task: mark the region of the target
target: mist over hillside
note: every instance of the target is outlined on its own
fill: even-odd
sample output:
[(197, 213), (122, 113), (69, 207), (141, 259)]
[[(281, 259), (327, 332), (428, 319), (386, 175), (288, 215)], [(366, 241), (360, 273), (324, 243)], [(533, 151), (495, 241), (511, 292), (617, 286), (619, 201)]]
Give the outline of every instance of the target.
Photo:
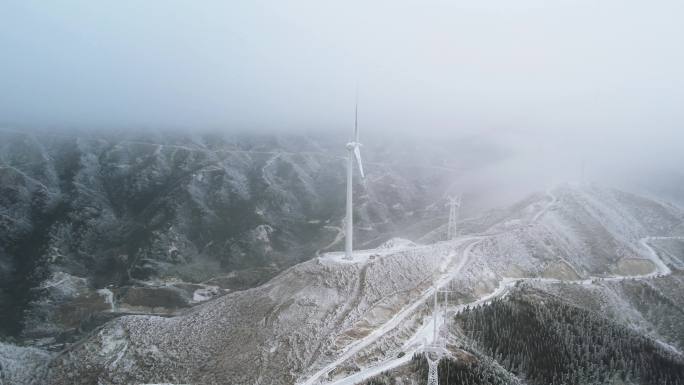
[[(0, 151), (2, 187), (3, 233), (2, 263), (3, 285), (3, 328), (6, 335), (37, 338), (76, 326), (71, 322), (49, 328), (26, 321), (26, 309), (38, 307), (27, 319), (45, 319), (40, 302), (47, 294), (39, 288), (60, 281), (61, 274), (84, 280), (84, 286), (94, 290), (142, 285), (146, 282), (174, 279), (193, 284), (208, 282), (227, 290), (254, 286), (293, 264), (313, 257), (322, 251), (340, 250), (340, 228), (344, 215), (344, 153), (336, 137), (276, 134), (234, 134), (212, 133), (193, 135), (172, 132), (118, 133), (3, 131)], [(413, 150), (393, 151), (404, 143), (400, 139), (375, 148), (369, 146), (366, 162), (369, 176), (356, 187), (360, 198), (356, 214), (360, 245), (374, 246), (396, 235), (420, 235), (426, 224), (444, 221), (443, 196), (456, 188), (452, 182), (469, 171), (455, 166), (466, 163), (479, 169), (506, 157), (504, 149), (475, 137), (454, 140), (452, 146), (463, 150), (453, 153), (433, 143), (413, 143)], [(187, 292), (170, 292), (160, 302), (171, 308), (189, 306)], [(155, 300), (147, 300), (148, 308), (156, 307)], [(135, 303), (143, 307), (146, 301), (138, 298)]]
[[(119, 317), (181, 317), (199, 306), (221, 300), (232, 310), (219, 310), (222, 315), (244, 313), (240, 300), (251, 305), (264, 299), (261, 290), (287, 278), (290, 267), (342, 249), (344, 237), (344, 135), (313, 133), (250, 133), (162, 131), (3, 130), (0, 150), (2, 190), (1, 306), (3, 339), (29, 346), (24, 352), (5, 344), (5, 355), (17, 365), (38, 365), (34, 371), (56, 379), (43, 365), (58, 351), (113, 326)], [(562, 174), (529, 167), (530, 155), (494, 136), (480, 135), (417, 138), (397, 135), (381, 140), (377, 134), (368, 136), (364, 151), (365, 179), (355, 177), (355, 232), (357, 248), (398, 247), (391, 255), (412, 255), (414, 263), (424, 264), (428, 255), (393, 243), (397, 236), (428, 246), (447, 239), (447, 196), (461, 195), (463, 204), (458, 225), (460, 238), (486, 234), (476, 247), (486, 266), (501, 277), (536, 276), (575, 280), (589, 275), (640, 274), (653, 268), (640, 259), (641, 238), (652, 235), (674, 237), (684, 234), (682, 210), (668, 197), (677, 196), (676, 184), (665, 183), (640, 191), (645, 197), (595, 187), (585, 168), (572, 185), (585, 187), (547, 190)], [(356, 335), (359, 321), (371, 330), (383, 320), (375, 320), (376, 307), (361, 307), (348, 313), (311, 336), (311, 344), (339, 333)], [(197, 375), (191, 367), (197, 358), (186, 357), (189, 367), (172, 378), (141, 376), (136, 381), (218, 381), (223, 368)], [(653, 248), (674, 270), (684, 267), (680, 245), (675, 240), (650, 241)], [(427, 309), (411, 316), (398, 335), (389, 333), (379, 349), (391, 349), (416, 325)], [(366, 292), (339, 294), (358, 305), (379, 300), (395, 312), (401, 305), (388, 305), (387, 293), (373, 301)], [(291, 368), (283, 383), (291, 383), (319, 364), (304, 360)], [(465, 300), (487, 292), (495, 283), (486, 281), (462, 288)], [(408, 294), (423, 290), (424, 277), (393, 284)], [(327, 272), (308, 273), (292, 282), (328, 281)], [(359, 274), (364, 286), (375, 284), (364, 266), (346, 278)], [(258, 347), (275, 338), (267, 333), (247, 346)], [(678, 322), (678, 315), (663, 315), (653, 322)], [(674, 345), (679, 332), (670, 327), (664, 333)], [(354, 344), (354, 337), (336, 337), (336, 345)], [(249, 371), (247, 362), (236, 361), (232, 370)], [(223, 375), (236, 381), (248, 381), (244, 374)], [(281, 301), (288, 302), (294, 294), (287, 288)], [(560, 163), (549, 162), (549, 169), (561, 170)], [(294, 326), (288, 324), (279, 333), (291, 333)], [(21, 382), (41, 381), (42, 374)], [(349, 281), (344, 290), (359, 290)], [(239, 346), (233, 340), (222, 342), (226, 346)], [(134, 381), (128, 376), (113, 383)], [(211, 316), (209, 327), (221, 319)], [(83, 385), (97, 379), (85, 376)], [(357, 313), (361, 321), (346, 319)], [(261, 322), (247, 317), (243, 323)], [(269, 376), (280, 376), (275, 367)]]
[(684, 1), (538, 0), (343, 2), (258, 0), (244, 1), (120, 0), (116, 2), (4, 0), (0, 6), (0, 385), (360, 385), (570, 385), (684, 385), (684, 108), (684, 5)]

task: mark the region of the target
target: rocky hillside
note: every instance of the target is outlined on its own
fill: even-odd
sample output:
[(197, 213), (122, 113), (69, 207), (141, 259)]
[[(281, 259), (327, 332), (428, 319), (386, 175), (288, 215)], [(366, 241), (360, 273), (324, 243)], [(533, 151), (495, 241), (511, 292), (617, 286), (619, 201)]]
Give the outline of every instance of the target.
[[(16, 338), (56, 349), (118, 314), (175, 314), (202, 301), (235, 290), (257, 286), (293, 264), (312, 258), (320, 251), (340, 250), (344, 204), (344, 137), (326, 136), (214, 133), (190, 134), (142, 132), (102, 133), (92, 132), (27, 132), (0, 130), (0, 336)], [(394, 138), (382, 138), (382, 146), (363, 147), (368, 178), (355, 181), (357, 244), (375, 247), (400, 232), (420, 233), (444, 221), (441, 200), (453, 177), (461, 172), (449, 165), (467, 162), (476, 168), (502, 156), (494, 145), (467, 138), (452, 143), (463, 151), (447, 152), (438, 146), (426, 151), (418, 141), (407, 146)]]

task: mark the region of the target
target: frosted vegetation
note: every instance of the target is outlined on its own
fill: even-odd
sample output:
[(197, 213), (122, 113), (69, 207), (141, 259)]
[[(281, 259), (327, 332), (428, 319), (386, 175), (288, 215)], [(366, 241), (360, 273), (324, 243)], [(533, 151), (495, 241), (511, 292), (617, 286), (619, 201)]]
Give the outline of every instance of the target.
[[(470, 226), (482, 229), (477, 233), (463, 234), (454, 241), (420, 245), (396, 241), (370, 252), (354, 263), (344, 263), (328, 254), (293, 267), (258, 288), (226, 294), (175, 318), (130, 316), (117, 319), (52, 362), (48, 383), (65, 384), (153, 382), (246, 383), (261, 381), (277, 384), (351, 383), (344, 378), (367, 379), (379, 371), (398, 370), (421, 348), (429, 331), (431, 313), (428, 307), (433, 281), (452, 290), (450, 316), (465, 321), (475, 312), (466, 306), (487, 305), (477, 312), (502, 311), (539, 322), (553, 332), (573, 324), (572, 317), (587, 331), (578, 345), (569, 347), (570, 360), (558, 362), (556, 378), (540, 369), (529, 369), (534, 355), (508, 356), (510, 350), (498, 352), (496, 338), (480, 340), (461, 322), (461, 331), (450, 334), (449, 344), (455, 357), (469, 349), (479, 363), (485, 355), (512, 376), (539, 382), (577, 379), (576, 369), (597, 357), (584, 352), (586, 346), (603, 346), (603, 352), (624, 356), (625, 364), (614, 362), (610, 372), (587, 366), (580, 375), (599, 383), (607, 378), (643, 379), (650, 384), (661, 368), (669, 379), (677, 378), (682, 355), (676, 323), (678, 307), (668, 305), (681, 291), (680, 273), (675, 266), (663, 264), (650, 246), (648, 236), (679, 237), (683, 215), (678, 208), (614, 190), (566, 186), (524, 201), (501, 214), (473, 220)], [(511, 291), (521, 279), (538, 288), (541, 293), (570, 293), (566, 299), (581, 298), (580, 304), (543, 301), (529, 304), (530, 311), (506, 304), (513, 303)], [(556, 325), (547, 322), (554, 311), (567, 312), (569, 319)], [(657, 350), (650, 362), (626, 352)], [(626, 260), (640, 261), (649, 271), (620, 264)], [(601, 339), (612, 333), (621, 338), (613, 347)], [(662, 298), (644, 309), (641, 298)], [(536, 336), (524, 334), (515, 338), (528, 338), (533, 346)], [(608, 310), (628, 316), (610, 318)], [(559, 335), (562, 340), (575, 337), (564, 332)], [(497, 327), (487, 325), (496, 337)], [(645, 288), (661, 287), (654, 293)], [(638, 368), (627, 362), (641, 362)]]
[[(3, 340), (2, 375), (17, 384), (235, 383), (240, 384), (354, 384), (378, 377), (391, 382), (412, 370), (435, 330), (430, 305), (436, 288), (449, 291), (448, 315), (438, 315), (437, 326), (448, 325), (447, 345), (456, 371), (522, 382), (676, 382), (682, 349), (682, 267), (684, 263), (684, 212), (676, 206), (618, 190), (590, 185), (565, 185), (529, 196), (510, 206), (458, 221), (459, 236), (447, 242), (443, 197), (435, 195), (449, 186), (445, 171), (455, 155), (427, 151), (420, 173), (404, 166), (388, 149), (365, 161), (375, 179), (356, 185), (359, 250), (351, 262), (341, 259), (342, 221), (344, 162), (328, 152), (325, 141), (286, 137), (167, 136), (132, 135), (120, 137), (44, 136), (2, 133), (0, 215), (0, 300)], [(533, 367), (534, 358), (552, 349), (528, 334), (482, 338), (469, 332), (462, 322), (490, 310), (550, 327), (548, 333), (566, 328), (565, 324), (548, 324), (549, 309), (576, 317), (586, 332), (561, 358), (553, 356), (556, 377)], [(595, 346), (606, 332), (620, 336), (620, 342), (599, 352), (586, 352), (586, 346)], [(518, 355), (494, 347), (521, 342), (541, 349)], [(496, 155), (494, 148), (480, 156), (453, 151), (482, 167)], [(585, 361), (603, 359), (607, 351), (625, 360), (593, 367)], [(522, 284), (540, 294), (513, 302)], [(639, 352), (650, 349), (656, 354), (648, 360)], [(564, 330), (562, 340), (576, 337)], [(481, 331), (496, 324), (478, 325)]]

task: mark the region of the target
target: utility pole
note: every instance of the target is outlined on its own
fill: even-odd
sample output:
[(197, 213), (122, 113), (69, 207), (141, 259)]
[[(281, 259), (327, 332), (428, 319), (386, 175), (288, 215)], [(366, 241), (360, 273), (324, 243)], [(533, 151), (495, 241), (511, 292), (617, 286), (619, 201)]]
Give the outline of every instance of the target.
[(433, 345), (437, 345), (437, 340), (438, 335), (437, 328), (438, 322), (437, 324), (438, 312), (438, 294), (439, 292), (437, 286), (435, 286), (434, 298), (433, 319)]
[(461, 200), (460, 196), (452, 197), (454, 196), (449, 196), (446, 206), (449, 207), (449, 216), (447, 234), (447, 240), (453, 240), (456, 235), (456, 224), (458, 212), (458, 208), (460, 208), (461, 204)]
[(428, 353), (427, 357), (428, 365), (429, 366), (428, 377), (427, 385), (439, 385), (438, 374), (438, 367), (439, 359), (435, 361), (430, 358)]
[[(446, 348), (449, 334), (448, 325), (448, 294), (452, 289), (452, 283), (450, 280), (447, 287), (440, 289), (435, 281), (434, 292), (433, 319), (433, 339), (431, 343), (425, 340), (424, 352), (428, 365), (428, 372), (427, 385), (439, 385), (438, 372), (438, 366), (442, 357), (450, 355)], [(440, 291), (444, 293), (444, 302), (442, 330), (438, 332), (438, 318), (441, 312), (438, 306), (439, 302), (439, 295)]]
[(443, 347), (446, 347), (447, 339), (449, 334), (448, 327), (448, 318), (447, 314), (448, 308), (448, 290), (444, 290), (444, 318), (443, 325), (445, 336), (444, 334), (444, 339), (441, 341), (443, 345)]
[[(431, 344), (427, 347), (425, 356), (429, 367), (428, 374), (427, 385), (439, 385), (438, 374), (438, 365), (441, 358), (441, 353), (438, 346), (439, 342), (438, 338), (439, 334), (437, 328), (438, 324), (437, 319), (439, 315), (438, 302), (439, 288), (435, 284), (434, 293), (433, 324), (433, 339)], [(433, 354), (437, 355), (435, 359), (431, 356)]]
[[(433, 338), (432, 343), (428, 344), (427, 340), (424, 349), (425, 357), (428, 364), (428, 372), (427, 385), (439, 385), (438, 372), (438, 366), (441, 359), (444, 355), (448, 355), (446, 348), (449, 334), (448, 325), (448, 293), (453, 289), (450, 281), (448, 287), (441, 290), (435, 285), (434, 292), (433, 319)], [(444, 293), (443, 302), (443, 317), (442, 330), (438, 331), (438, 323), (437, 319), (440, 314), (440, 309), (438, 308), (440, 291)]]

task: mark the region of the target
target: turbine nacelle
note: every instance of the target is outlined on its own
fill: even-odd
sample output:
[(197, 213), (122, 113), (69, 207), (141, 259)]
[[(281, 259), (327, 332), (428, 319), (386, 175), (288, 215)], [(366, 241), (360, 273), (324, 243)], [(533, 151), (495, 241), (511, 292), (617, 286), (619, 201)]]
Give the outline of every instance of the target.
[(346, 144), (346, 148), (348, 151), (352, 151), (356, 147), (362, 146), (362, 144), (357, 142), (350, 142)]
[(365, 176), (361, 158), (360, 148), (362, 144), (358, 142), (350, 142), (346, 144), (346, 148), (350, 153), (351, 157), (353, 152), (353, 156), (356, 160), (357, 165), (359, 169), (359, 171), (361, 178), (365, 178)]

